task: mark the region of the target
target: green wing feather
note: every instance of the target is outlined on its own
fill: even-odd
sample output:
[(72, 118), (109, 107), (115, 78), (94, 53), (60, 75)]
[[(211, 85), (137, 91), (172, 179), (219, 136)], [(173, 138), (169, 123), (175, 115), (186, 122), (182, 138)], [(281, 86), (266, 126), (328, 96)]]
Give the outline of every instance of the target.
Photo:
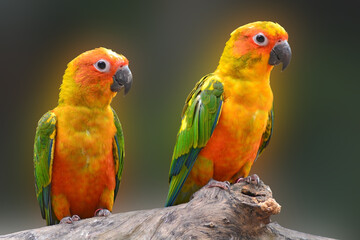
[(256, 162), (256, 160), (261, 154), (267, 146), (269, 143), (272, 135), (273, 129), (274, 112), (273, 108), (269, 111), (267, 125), (265, 130), (262, 136), (262, 138), (260, 144), (260, 145), (257, 156), (255, 160)]
[(46, 219), (47, 225), (52, 225), (58, 223), (58, 221), (55, 216), (52, 210), (50, 189), (51, 191), (51, 180), (52, 168), (54, 153), (56, 130), (56, 117), (54, 113), (49, 111), (39, 120), (37, 129), (36, 131), (34, 147), (34, 165), (35, 185), (36, 195), (40, 206), (42, 217)]
[(170, 168), (169, 179), (170, 183), (168, 195), (166, 202), (166, 206), (172, 206), (190, 172), (201, 149), (206, 145), (211, 136), (220, 116), (223, 98), (223, 84), (219, 78), (213, 74), (209, 74), (201, 79), (196, 85), (186, 100), (182, 115), (182, 123), (178, 134)]
[(121, 124), (117, 115), (115, 111), (112, 109), (114, 117), (114, 123), (117, 131), (114, 137), (113, 146), (113, 156), (115, 164), (115, 168), (116, 172), (115, 174), (116, 180), (116, 184), (114, 192), (114, 200), (116, 198), (120, 183), (123, 169), (123, 163), (125, 154), (124, 139), (122, 128)]

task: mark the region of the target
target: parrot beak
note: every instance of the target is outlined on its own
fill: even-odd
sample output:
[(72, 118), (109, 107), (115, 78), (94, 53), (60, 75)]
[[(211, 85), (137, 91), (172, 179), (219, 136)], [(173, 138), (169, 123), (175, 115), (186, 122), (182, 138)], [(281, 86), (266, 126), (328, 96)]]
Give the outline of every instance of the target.
[(115, 73), (115, 74), (113, 77), (113, 82), (111, 86), (110, 87), (111, 91), (115, 92), (119, 92), (123, 87), (125, 88), (124, 93), (125, 96), (129, 91), (131, 87), (132, 83), (132, 74), (130, 70), (127, 65), (122, 67)]
[(289, 65), (291, 58), (292, 55), (290, 46), (286, 40), (282, 41), (280, 41), (275, 44), (271, 51), (269, 61), (268, 63), (271, 65), (277, 65), (282, 62), (283, 63), (282, 67), (282, 71)]

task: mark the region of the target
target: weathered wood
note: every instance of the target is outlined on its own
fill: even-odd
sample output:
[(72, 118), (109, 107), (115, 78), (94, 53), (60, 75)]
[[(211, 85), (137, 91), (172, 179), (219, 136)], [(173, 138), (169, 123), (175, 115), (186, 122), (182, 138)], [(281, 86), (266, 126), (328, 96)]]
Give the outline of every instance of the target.
[(258, 185), (243, 183), (239, 183), (231, 186), (230, 190), (224, 190), (216, 187), (212, 188), (205, 187), (193, 195), (193, 199), (188, 203), (172, 207), (115, 214), (105, 218), (99, 217), (83, 220), (70, 224), (64, 224), (19, 232), (1, 236), (0, 239), (119, 239), (290, 239), (323, 239), (330, 239), (299, 232), (284, 228), (277, 224), (270, 222), (270, 216), (280, 212), (281, 207), (275, 200), (269, 187), (261, 181)]

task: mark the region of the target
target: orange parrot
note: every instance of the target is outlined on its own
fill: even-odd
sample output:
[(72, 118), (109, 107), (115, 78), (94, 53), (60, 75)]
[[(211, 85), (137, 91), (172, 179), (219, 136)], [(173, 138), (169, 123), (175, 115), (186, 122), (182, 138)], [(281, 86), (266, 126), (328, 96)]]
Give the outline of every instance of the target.
[(40, 205), (42, 216), (49, 226), (58, 223), (71, 223), (80, 219), (94, 216), (108, 216), (112, 210), (113, 205), (119, 186), (123, 167), (124, 149), (124, 139), (121, 125), (115, 111), (109, 106), (114, 96), (124, 87), (125, 95), (129, 91), (132, 81), (132, 75), (128, 67), (128, 61), (125, 57), (105, 48), (97, 48), (83, 53), (70, 62), (65, 72), (60, 90), (58, 106), (44, 115), (39, 121), (35, 137), (34, 152), (34, 163), (35, 185), (37, 199)]
[(192, 194), (208, 183), (210, 187), (216, 186), (227, 189), (230, 183), (239, 181), (258, 182), (258, 176), (248, 176), (252, 165), (268, 144), (272, 133), (273, 111), (273, 95), (270, 85), (270, 74), (275, 64), (283, 63), (283, 71), (288, 65), (291, 58), (291, 50), (289, 45), (287, 32), (277, 23), (259, 21), (242, 26), (232, 32), (229, 40), (226, 45), (215, 72), (207, 75), (198, 82), (187, 98), (182, 115), (182, 120), (172, 158), (169, 177), (170, 185), (166, 202), (166, 206), (187, 202)]

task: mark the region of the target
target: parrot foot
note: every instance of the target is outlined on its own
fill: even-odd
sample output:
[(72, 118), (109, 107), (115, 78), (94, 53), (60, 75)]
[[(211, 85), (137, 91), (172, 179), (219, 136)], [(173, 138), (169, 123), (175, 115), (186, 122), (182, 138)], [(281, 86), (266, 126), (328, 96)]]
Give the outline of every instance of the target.
[(223, 181), (217, 181), (213, 179), (211, 179), (206, 186), (206, 187), (210, 188), (214, 187), (218, 187), (223, 189), (225, 190), (229, 190), (230, 188), (230, 183), (227, 181), (221, 182)]
[(101, 216), (106, 217), (111, 215), (111, 213), (108, 209), (104, 209), (100, 208), (96, 210), (94, 214), (94, 216)]
[(236, 180), (236, 183), (245, 182), (249, 184), (253, 184), (258, 185), (260, 180), (260, 179), (257, 174), (254, 174), (245, 178), (243, 178), (241, 177)]
[(65, 217), (61, 219), (60, 224), (70, 224), (76, 221), (79, 221), (81, 219), (78, 215), (74, 215), (71, 217)]

